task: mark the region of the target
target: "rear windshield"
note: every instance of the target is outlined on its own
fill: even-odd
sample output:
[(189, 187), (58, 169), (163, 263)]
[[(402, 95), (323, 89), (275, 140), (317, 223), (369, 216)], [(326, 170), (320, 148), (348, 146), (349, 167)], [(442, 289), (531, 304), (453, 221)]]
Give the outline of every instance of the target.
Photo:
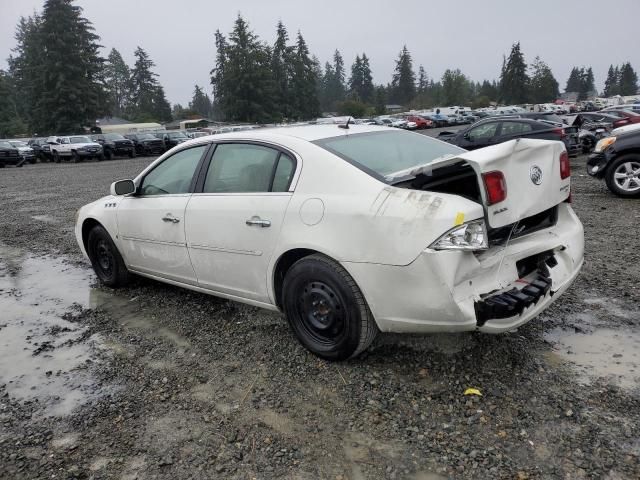
[(384, 181), (384, 177), (389, 176), (394, 173), (429, 163), (438, 158), (448, 155), (455, 155), (465, 152), (465, 150), (455, 146), (424, 135), (397, 130), (346, 135), (317, 140), (314, 143), (321, 147), (351, 163), (377, 178)]

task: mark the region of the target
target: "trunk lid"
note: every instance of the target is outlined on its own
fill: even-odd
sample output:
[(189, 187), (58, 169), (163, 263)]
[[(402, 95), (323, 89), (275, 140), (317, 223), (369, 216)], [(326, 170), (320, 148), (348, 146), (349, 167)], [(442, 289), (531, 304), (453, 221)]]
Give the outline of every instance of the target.
[[(463, 160), (475, 170), (480, 188), (480, 193), (489, 228), (500, 228), (548, 210), (566, 200), (570, 193), (570, 177), (562, 179), (560, 173), (560, 156), (566, 149), (562, 142), (520, 138), (492, 146), (468, 152), (452, 157), (447, 157), (420, 168), (425, 173)], [(488, 206), (487, 195), (484, 184), (483, 174), (496, 171), (502, 172), (506, 185), (506, 199)]]

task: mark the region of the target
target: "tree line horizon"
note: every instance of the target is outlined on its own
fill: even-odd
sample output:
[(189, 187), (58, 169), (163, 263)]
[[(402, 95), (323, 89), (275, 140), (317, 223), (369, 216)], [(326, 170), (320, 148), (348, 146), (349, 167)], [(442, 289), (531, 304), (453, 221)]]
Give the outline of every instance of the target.
[[(276, 26), (276, 40), (272, 45), (262, 41), (251, 29), (247, 21), (239, 13), (231, 31), (226, 36), (217, 29), (214, 35), (215, 52), (211, 73), (211, 97), (201, 85), (195, 85), (190, 105), (170, 104), (154, 70), (155, 63), (140, 45), (134, 50), (134, 66), (127, 65), (118, 49), (112, 48), (106, 59), (100, 56), (100, 40), (91, 22), (82, 16), (82, 9), (71, 0), (45, 0), (42, 12), (19, 20), (15, 33), (16, 44), (9, 59), (7, 72), (0, 70), (0, 136), (79, 131), (104, 116), (114, 116), (137, 122), (165, 122), (197, 116), (231, 122), (267, 123), (310, 120), (326, 112), (359, 117), (385, 114), (387, 104), (397, 104), (409, 109), (426, 109), (438, 106), (462, 105), (480, 108), (496, 103), (509, 104), (550, 103), (560, 97), (559, 85), (548, 65), (538, 56), (528, 65), (518, 42), (514, 43), (508, 56), (504, 56), (499, 78), (474, 82), (458, 68), (447, 69), (438, 80), (429, 77), (422, 64), (416, 71), (411, 53), (405, 45), (398, 54), (391, 80), (386, 84), (374, 84), (369, 57), (365, 52), (357, 54), (348, 71), (340, 51), (336, 49), (331, 60), (322, 65), (312, 53), (299, 29), (293, 41), (281, 20)], [(637, 75), (630, 63), (609, 67), (604, 92), (605, 96), (637, 94)], [(593, 69), (589, 66), (573, 66), (564, 92), (576, 92), (580, 101), (595, 92)]]

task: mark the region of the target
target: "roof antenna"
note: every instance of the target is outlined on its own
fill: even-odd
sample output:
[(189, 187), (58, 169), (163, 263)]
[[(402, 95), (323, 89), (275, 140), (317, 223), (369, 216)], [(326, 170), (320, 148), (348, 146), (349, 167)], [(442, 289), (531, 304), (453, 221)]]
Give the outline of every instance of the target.
[(347, 124), (339, 124), (338, 127), (341, 128), (345, 129), (349, 129), (349, 125), (352, 118), (350, 115), (346, 123)]

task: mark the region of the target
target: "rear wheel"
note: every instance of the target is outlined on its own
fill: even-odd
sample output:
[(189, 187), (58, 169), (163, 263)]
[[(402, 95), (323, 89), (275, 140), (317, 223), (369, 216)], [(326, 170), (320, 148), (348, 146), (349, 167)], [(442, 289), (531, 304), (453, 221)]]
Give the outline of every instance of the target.
[(318, 356), (328, 360), (342, 360), (357, 356), (371, 344), (378, 332), (377, 326), (362, 294), (352, 277), (340, 264), (323, 255), (315, 254), (304, 258), (295, 263), (286, 273), (283, 286), (283, 306), (286, 317), (292, 329), (303, 346)]
[(87, 244), (87, 252), (92, 264), (94, 270), (100, 281), (107, 286), (116, 288), (127, 284), (129, 280), (129, 273), (120, 254), (107, 231), (101, 226), (97, 224), (89, 233)]
[(608, 168), (605, 180), (609, 189), (615, 194), (622, 197), (633, 198), (640, 197), (640, 154), (629, 154), (622, 156), (614, 161)]
[(71, 157), (71, 162), (74, 163), (78, 163), (80, 162), (80, 158), (78, 153), (75, 151), (73, 151)]
[(134, 158), (136, 157), (136, 153), (135, 150), (130, 150), (129, 153), (129, 158)]
[(56, 163), (60, 163), (60, 157), (58, 152), (57, 151), (53, 153), (53, 161)]

